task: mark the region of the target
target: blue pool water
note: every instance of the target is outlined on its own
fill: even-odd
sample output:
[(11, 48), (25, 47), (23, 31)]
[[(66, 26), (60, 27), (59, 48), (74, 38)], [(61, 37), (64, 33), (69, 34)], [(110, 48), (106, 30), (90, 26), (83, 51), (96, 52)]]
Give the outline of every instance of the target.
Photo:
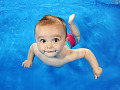
[[(120, 51), (120, 4), (114, 4), (114, 0), (57, 0), (59, 1), (52, 0), (48, 0), (46, 3), (46, 0), (11, 0), (13, 1), (7, 0), (0, 0), (0, 90), (120, 90)], [(24, 69), (21, 65), (23, 61), (27, 59), (27, 55), (30, 45), (35, 42), (34, 35), (34, 28), (36, 24), (44, 15), (49, 14), (61, 17), (65, 20), (67, 24), (68, 32), (70, 32), (69, 28), (67, 23), (69, 15), (74, 14), (72, 13), (76, 14), (75, 22), (81, 33), (81, 39), (80, 43), (73, 48), (87, 48), (91, 50), (95, 55), (100, 65), (103, 69), (103, 73), (102, 73), (101, 77), (96, 80), (95, 81), (92, 69), (89, 64), (85, 59), (82, 59), (71, 62), (60, 68), (56, 68), (48, 66), (43, 63), (35, 56), (34, 62), (32, 67), (28, 69)]]

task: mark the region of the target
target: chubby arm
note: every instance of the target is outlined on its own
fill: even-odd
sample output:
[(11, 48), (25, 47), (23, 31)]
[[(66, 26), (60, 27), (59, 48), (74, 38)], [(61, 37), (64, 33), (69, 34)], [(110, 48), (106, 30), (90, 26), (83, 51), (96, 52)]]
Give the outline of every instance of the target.
[(91, 66), (92, 67), (95, 78), (96, 80), (99, 76), (100, 78), (100, 76), (102, 73), (102, 69), (103, 68), (99, 67), (99, 65), (95, 56), (89, 49), (81, 48), (82, 49), (77, 49), (77, 51), (75, 52), (77, 55), (77, 59), (84, 58), (88, 61)]
[(28, 67), (32, 66), (34, 57), (35, 55), (34, 54), (33, 47), (33, 43), (30, 47), (28, 55), (27, 60), (26, 60), (22, 63), (22, 67), (24, 64), (24, 69), (25, 67), (30, 68)]
[(33, 61), (34, 57), (33, 45), (34, 45), (33, 43), (30, 47), (27, 60), (32, 61)]

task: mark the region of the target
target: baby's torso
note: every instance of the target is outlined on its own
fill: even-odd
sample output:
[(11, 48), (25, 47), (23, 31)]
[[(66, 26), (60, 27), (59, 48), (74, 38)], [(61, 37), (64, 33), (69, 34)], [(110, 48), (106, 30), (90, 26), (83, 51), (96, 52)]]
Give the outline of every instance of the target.
[(63, 58), (62, 59), (54, 58), (49, 58), (43, 54), (39, 51), (36, 43), (34, 43), (33, 46), (33, 50), (35, 55), (44, 63), (51, 66), (60, 67), (69, 62), (72, 60), (71, 57), (71, 51), (68, 47), (64, 47), (66, 48), (70, 51), (66, 53), (68, 54)]

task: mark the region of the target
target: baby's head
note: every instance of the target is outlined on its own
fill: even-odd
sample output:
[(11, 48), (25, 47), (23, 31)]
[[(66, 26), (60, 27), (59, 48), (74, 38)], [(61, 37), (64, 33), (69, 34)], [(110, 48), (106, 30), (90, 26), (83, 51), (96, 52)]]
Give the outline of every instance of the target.
[[(55, 26), (61, 26), (61, 28), (63, 28), (64, 31), (64, 34), (65, 34), (65, 38), (67, 38), (67, 28), (66, 27), (65, 21), (62, 18), (59, 17), (53, 16), (52, 15), (46, 15), (37, 24), (35, 28), (35, 35), (36, 35), (36, 32), (37, 30), (36, 29), (39, 29), (40, 26), (54, 26), (55, 25)], [(58, 27), (59, 28), (59, 27)], [(38, 31), (39, 31), (39, 30)]]
[(37, 24), (35, 28), (35, 36), (36, 42), (38, 46), (39, 51), (44, 54), (48, 57), (53, 57), (58, 55), (62, 50), (67, 41), (67, 32), (66, 25), (63, 19), (62, 19), (58, 17), (49, 15), (45, 15)]

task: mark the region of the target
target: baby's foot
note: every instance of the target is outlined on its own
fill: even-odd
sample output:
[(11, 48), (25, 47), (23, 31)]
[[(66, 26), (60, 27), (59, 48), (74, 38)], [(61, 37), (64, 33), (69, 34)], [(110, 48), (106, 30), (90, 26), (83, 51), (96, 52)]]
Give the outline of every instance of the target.
[(69, 25), (74, 24), (74, 22), (75, 14), (73, 14), (69, 16), (69, 22), (68, 20)]

